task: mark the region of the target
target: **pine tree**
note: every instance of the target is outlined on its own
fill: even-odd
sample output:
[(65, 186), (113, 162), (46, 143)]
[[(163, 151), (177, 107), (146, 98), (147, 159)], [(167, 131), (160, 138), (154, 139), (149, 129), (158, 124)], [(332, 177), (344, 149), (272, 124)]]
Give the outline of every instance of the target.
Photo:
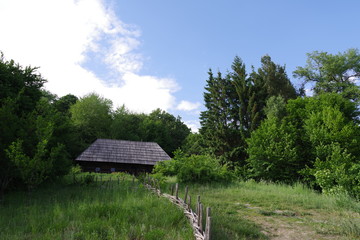
[(259, 127), (261, 121), (265, 118), (264, 109), (267, 100), (272, 96), (282, 96), (285, 100), (296, 97), (296, 92), (285, 72), (285, 68), (272, 62), (270, 56), (264, 56), (261, 61), (263, 66), (256, 72), (253, 70), (249, 77), (246, 73), (246, 66), (239, 57), (235, 57), (232, 66), (232, 71), (228, 73), (223, 77), (220, 71), (215, 78), (210, 69), (204, 96), (205, 106), (207, 110), (201, 113), (201, 127), (200, 132), (203, 136), (206, 144), (214, 155), (221, 156), (224, 162), (236, 163), (238, 165), (244, 165), (246, 156), (246, 150), (247, 146), (246, 139), (250, 137), (252, 131)]
[(281, 66), (276, 64), (272, 61), (270, 56), (266, 55), (261, 58), (262, 65), (257, 71), (253, 70), (250, 77), (253, 83), (254, 88), (254, 92), (256, 100), (257, 109), (256, 110), (258, 114), (255, 126), (252, 130), (256, 128), (261, 120), (265, 119), (265, 115), (263, 110), (266, 105), (266, 101), (272, 96), (279, 96), (284, 97), (285, 101), (296, 98), (297, 94), (295, 89), (287, 75), (285, 70), (285, 66)]
[(216, 77), (214, 77), (212, 72), (213, 71), (209, 70), (209, 78), (207, 81), (207, 85), (205, 88), (204, 99), (207, 110), (201, 113), (200, 119), (202, 127), (200, 131), (204, 138), (205, 143), (209, 148), (211, 153), (217, 156), (220, 156), (223, 163), (233, 163), (239, 161), (239, 153), (238, 149), (241, 145), (240, 144), (242, 139), (239, 130), (239, 122), (238, 107), (239, 103), (234, 86), (229, 75), (227, 75), (224, 79), (219, 71)]

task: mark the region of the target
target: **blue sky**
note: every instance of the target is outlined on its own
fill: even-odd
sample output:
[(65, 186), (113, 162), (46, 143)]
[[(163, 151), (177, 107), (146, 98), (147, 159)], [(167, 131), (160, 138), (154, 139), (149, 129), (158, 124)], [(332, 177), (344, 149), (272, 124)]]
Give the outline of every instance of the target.
[(199, 112), (203, 110), (203, 93), (206, 82), (208, 68), (225, 72), (230, 68), (233, 59), (237, 54), (245, 63), (249, 71), (251, 66), (259, 67), (261, 57), (266, 54), (270, 55), (275, 63), (285, 65), (289, 76), (295, 85), (299, 84), (292, 76), (292, 72), (298, 66), (304, 66), (306, 62), (306, 54), (315, 50), (333, 53), (342, 52), (350, 48), (359, 48), (360, 25), (358, 21), (358, 12), (360, 1), (352, 0), (336, 1), (310, 0), (296, 1), (282, 0), (226, 1), (184, 0), (180, 1), (158, 0), (147, 1), (143, 0), (52, 0), (1, 0), (0, 5), (0, 28), (2, 32), (0, 39), (0, 49), (8, 59), (12, 58), (24, 65), (39, 66), (43, 76), (48, 79), (47, 89), (61, 96), (70, 92), (80, 97), (94, 91), (113, 101), (115, 106), (125, 104), (130, 110), (148, 112), (158, 107), (180, 117), (195, 130), (199, 125), (198, 120)]

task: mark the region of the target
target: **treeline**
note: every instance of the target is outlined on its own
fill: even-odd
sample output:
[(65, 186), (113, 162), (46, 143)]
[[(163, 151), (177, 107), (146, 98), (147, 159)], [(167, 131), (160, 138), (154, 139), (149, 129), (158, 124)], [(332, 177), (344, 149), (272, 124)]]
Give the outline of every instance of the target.
[(0, 60), (0, 199), (7, 188), (26, 188), (30, 190), (36, 187), (45, 180), (53, 180), (68, 173), (74, 159), (90, 144), (98, 138), (106, 138), (141, 141), (155, 141), (170, 155), (181, 146), (184, 140), (190, 132), (189, 128), (177, 117), (159, 109), (155, 110), (149, 114), (132, 113), (123, 106), (115, 110), (110, 100), (93, 93), (87, 95), (79, 99), (75, 96), (70, 94), (60, 98), (42, 88), (46, 80), (38, 73), (37, 68), (28, 67), (24, 68), (12, 60), (7, 62), (2, 54)]
[[(301, 181), (327, 193), (346, 193), (360, 198), (360, 164), (359, 89), (358, 83), (360, 76), (360, 55), (358, 49), (349, 49), (348, 51), (334, 55), (323, 52), (315, 52), (308, 54), (307, 64), (303, 67), (298, 67), (294, 72), (294, 77), (302, 79), (303, 83), (299, 89), (295, 89), (288, 77), (284, 66), (276, 65), (268, 55), (261, 58), (261, 66), (258, 70), (253, 67), (251, 72), (247, 74), (245, 65), (239, 57), (235, 58), (230, 71), (224, 75), (220, 72), (214, 74), (210, 69), (204, 96), (206, 110), (201, 113), (201, 127), (199, 133), (190, 135), (182, 148), (187, 155), (196, 154), (209, 154), (215, 157), (233, 173), (242, 178), (290, 183)], [(313, 96), (305, 96), (305, 90), (311, 90)]]
[[(148, 114), (130, 112), (124, 105), (114, 111), (112, 101), (93, 92), (79, 99), (73, 95), (59, 97), (43, 89), (45, 81), (35, 68), (28, 67), (24, 68), (12, 61), (7, 61), (1, 56), (0, 67), (0, 195), (8, 187), (18, 188), (25, 186), (29, 189), (34, 188), (46, 179), (54, 179), (67, 173), (72, 164), (72, 160), (97, 138), (107, 138), (140, 141), (155, 141), (171, 156), (175, 153), (174, 160), (156, 166), (155, 172), (167, 175), (177, 175), (180, 180), (204, 182), (213, 181), (229, 181), (236, 176), (240, 178), (290, 183), (301, 181), (326, 193), (345, 193), (360, 199), (360, 147), (359, 107), (360, 53), (356, 48), (348, 51), (334, 55), (323, 52), (315, 52), (308, 54), (306, 66), (297, 68), (293, 73), (294, 77), (302, 80), (302, 87), (295, 89), (286, 73), (285, 67), (274, 63), (269, 56), (264, 56), (258, 69), (252, 68), (250, 74), (246, 70), (246, 66), (239, 57), (235, 57), (230, 70), (225, 74), (209, 70), (204, 95), (205, 110), (200, 115), (201, 128), (198, 133), (193, 134), (180, 118), (158, 109)], [(305, 95), (305, 91), (311, 91), (310, 97)], [(174, 151), (180, 147), (182, 151)]]

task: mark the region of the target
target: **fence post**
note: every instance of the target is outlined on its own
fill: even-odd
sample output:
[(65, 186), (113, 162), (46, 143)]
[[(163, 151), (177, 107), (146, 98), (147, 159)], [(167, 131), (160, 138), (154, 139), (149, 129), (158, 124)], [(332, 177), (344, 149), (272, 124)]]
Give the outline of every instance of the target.
[(203, 232), (203, 226), (202, 221), (203, 223), (202, 219), (203, 220), (202, 214), (203, 216), (202, 212), (203, 214), (203, 206), (201, 202), (199, 205), (199, 210), (198, 221), (198, 225), (200, 229), (201, 232)]
[(205, 240), (210, 240), (211, 238), (211, 218), (209, 215), (206, 220), (206, 224), (205, 235)]
[(210, 240), (210, 233), (211, 217), (211, 209), (212, 208), (208, 207), (206, 209), (206, 219), (205, 234), (204, 233), (205, 237), (205, 240)]
[(176, 199), (178, 199), (178, 183), (176, 183), (175, 188)]
[(199, 216), (200, 201), (200, 195), (198, 195), (197, 198), (196, 210), (196, 214)]
[(184, 202), (186, 205), (187, 201), (188, 189), (188, 186), (185, 187), (185, 193)]
[(174, 185), (172, 183), (171, 188), (171, 194), (173, 197), (174, 193)]
[(189, 197), (188, 206), (188, 210), (191, 211), (191, 197), (189, 194), (188, 199)]

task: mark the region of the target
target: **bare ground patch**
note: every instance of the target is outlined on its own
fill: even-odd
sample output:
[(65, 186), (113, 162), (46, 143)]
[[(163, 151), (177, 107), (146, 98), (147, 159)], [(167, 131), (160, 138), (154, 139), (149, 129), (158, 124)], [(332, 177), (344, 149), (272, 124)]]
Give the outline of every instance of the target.
[(262, 232), (272, 240), (315, 240), (352, 239), (354, 238), (348, 238), (337, 233), (337, 228), (336, 223), (330, 218), (335, 216), (328, 216), (313, 210), (301, 213), (289, 210), (275, 210), (271, 211), (265, 210), (260, 207), (252, 206), (249, 204), (244, 204), (245, 209), (239, 211), (239, 213), (243, 214), (245, 218), (254, 222), (262, 227)]

